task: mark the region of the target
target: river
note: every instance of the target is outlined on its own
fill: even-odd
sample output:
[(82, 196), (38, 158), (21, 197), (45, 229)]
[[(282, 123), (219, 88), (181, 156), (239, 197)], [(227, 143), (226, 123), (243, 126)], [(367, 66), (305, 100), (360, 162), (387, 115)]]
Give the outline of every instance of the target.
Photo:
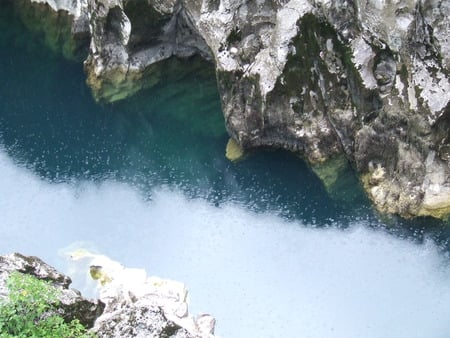
[(145, 268), (149, 274), (185, 282), (189, 289), (192, 313), (209, 312), (217, 318), (217, 334), (223, 337), (354, 338), (448, 338), (450, 334), (450, 299), (449, 230), (447, 224), (429, 219), (406, 221), (395, 218), (379, 218), (360, 190), (350, 171), (341, 195), (330, 199), (320, 182), (301, 159), (284, 152), (258, 152), (235, 164), (225, 160), (224, 151), (227, 140), (212, 66), (196, 60), (172, 63), (181, 73), (166, 78), (158, 85), (124, 101), (109, 105), (95, 103), (86, 85), (81, 64), (66, 61), (46, 48), (40, 39), (28, 32), (14, 16), (2, 8), (0, 51), (0, 254), (19, 252), (40, 257), (65, 272), (74, 273), (74, 286), (89, 293), (91, 284), (85, 280), (85, 273), (73, 272), (64, 254), (69, 250), (82, 247), (107, 255), (129, 267)]

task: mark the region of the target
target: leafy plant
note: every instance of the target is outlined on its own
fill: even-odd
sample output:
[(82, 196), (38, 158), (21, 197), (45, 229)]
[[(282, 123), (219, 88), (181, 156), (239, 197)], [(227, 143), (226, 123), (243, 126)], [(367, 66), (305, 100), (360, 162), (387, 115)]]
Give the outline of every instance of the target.
[(9, 291), (8, 298), (0, 302), (0, 338), (21, 337), (83, 338), (95, 337), (92, 334), (87, 332), (85, 327), (77, 320), (66, 322), (58, 312), (59, 301), (58, 300), (59, 290), (53, 287), (50, 282), (40, 280), (31, 275), (23, 274), (19, 272), (12, 272), (7, 282), (7, 287)]

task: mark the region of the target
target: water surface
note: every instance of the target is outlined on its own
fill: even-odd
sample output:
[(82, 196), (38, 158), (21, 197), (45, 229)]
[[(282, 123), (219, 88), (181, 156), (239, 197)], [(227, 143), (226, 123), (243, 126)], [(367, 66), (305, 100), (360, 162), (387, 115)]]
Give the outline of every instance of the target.
[[(448, 227), (441, 222), (423, 219), (408, 222), (392, 218), (380, 221), (359, 189), (351, 171), (346, 178), (347, 184), (340, 199), (329, 198), (320, 182), (301, 159), (284, 152), (259, 152), (236, 164), (229, 163), (223, 155), (227, 140), (212, 66), (194, 59), (186, 62), (173, 61), (174, 72), (158, 85), (132, 98), (112, 105), (94, 103), (86, 84), (81, 64), (69, 62), (45, 48), (39, 36), (31, 35), (10, 12), (6, 2), (1, 1), (0, 26), (5, 33), (0, 39), (0, 254), (16, 251), (39, 256), (66, 272), (70, 270), (60, 252), (83, 246), (110, 256), (128, 266), (145, 268), (150, 274), (184, 281), (191, 292), (191, 308), (194, 313), (209, 312), (218, 317), (217, 333), (224, 337), (374, 337), (437, 338), (450, 336), (450, 301), (448, 245)], [(83, 290), (91, 285), (73, 271), (76, 277), (75, 286)]]

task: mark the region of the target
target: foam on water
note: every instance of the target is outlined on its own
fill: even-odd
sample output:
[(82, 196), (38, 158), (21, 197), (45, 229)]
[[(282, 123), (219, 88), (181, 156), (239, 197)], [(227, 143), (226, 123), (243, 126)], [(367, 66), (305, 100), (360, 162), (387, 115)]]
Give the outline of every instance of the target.
[[(14, 163), (2, 152), (0, 156), (0, 212), (2, 225), (0, 229), (0, 250), (1, 254), (17, 251), (38, 256), (68, 272), (64, 260), (56, 254), (66, 247), (82, 242), (130, 267), (145, 268), (149, 274), (184, 281), (189, 287), (192, 313), (209, 312), (218, 318), (217, 333), (223, 337), (382, 338), (389, 337), (404, 338), (446, 338), (450, 336), (450, 288), (449, 284), (450, 268), (431, 241), (419, 245), (367, 227), (359, 221), (345, 230), (334, 228), (321, 229), (308, 227), (298, 222), (287, 222), (273, 215), (253, 213), (238, 205), (228, 204), (216, 207), (200, 199), (186, 199), (181, 192), (166, 190), (155, 191), (152, 201), (144, 201), (136, 189), (127, 185), (108, 181), (101, 184), (52, 184), (45, 182)], [(73, 284), (80, 288), (87, 287), (82, 277)]]

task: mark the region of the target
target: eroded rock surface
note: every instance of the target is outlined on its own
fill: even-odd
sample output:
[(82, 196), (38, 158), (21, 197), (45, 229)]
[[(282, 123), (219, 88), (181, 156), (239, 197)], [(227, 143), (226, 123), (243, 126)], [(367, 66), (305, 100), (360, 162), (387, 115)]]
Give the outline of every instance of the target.
[(7, 281), (11, 272), (16, 271), (34, 276), (41, 280), (50, 281), (59, 291), (58, 299), (59, 299), (63, 317), (69, 321), (77, 318), (82, 324), (88, 328), (93, 327), (95, 321), (103, 312), (105, 304), (97, 300), (94, 301), (83, 298), (79, 292), (73, 289), (69, 289), (72, 280), (69, 277), (62, 274), (55, 269), (36, 257), (30, 256), (26, 256), (16, 253), (4, 256), (0, 256), (0, 297), (5, 297), (9, 294), (6, 285)]
[(82, 266), (89, 266), (91, 277), (98, 281), (99, 293), (99, 298), (106, 306), (104, 313), (96, 321), (93, 330), (98, 336), (107, 338), (114, 337), (157, 337), (214, 338), (215, 319), (210, 314), (204, 314), (194, 317), (188, 311), (188, 292), (184, 284), (179, 282), (152, 276), (147, 276), (145, 270), (125, 267), (119, 263), (103, 255), (94, 254), (84, 250), (78, 250), (69, 254), (70, 258)]
[(102, 0), (50, 1), (52, 8), (64, 8), (87, 18), (92, 36), (89, 56), (85, 63), (89, 83), (96, 98), (112, 101), (125, 97), (157, 80), (162, 70), (154, 65), (172, 56), (187, 57), (195, 53), (214, 61), (227, 129), (233, 139), (244, 149), (266, 147), (287, 149), (301, 155), (315, 167), (344, 156), (360, 176), (367, 193), (379, 210), (404, 216), (430, 215), (440, 217), (450, 214), (450, 138), (449, 134), (450, 102), (450, 2), (443, 0), (398, 0), (394, 1), (328, 0), (166, 0), (152, 1)]
[(95, 255), (85, 251), (78, 251), (72, 255), (72, 259), (86, 263), (90, 266), (90, 275), (99, 281), (100, 295), (99, 300), (86, 300), (78, 291), (68, 288), (72, 280), (36, 257), (25, 256), (17, 253), (5, 256), (0, 256), (0, 297), (6, 297), (8, 293), (6, 283), (10, 273), (16, 271), (32, 275), (43, 280), (50, 281), (54, 287), (59, 290), (60, 309), (62, 315), (69, 321), (76, 318), (99, 337), (112, 338), (130, 338), (135, 337), (150, 338), (214, 338), (215, 318), (205, 313), (194, 318), (189, 314), (187, 300), (187, 290), (182, 283), (156, 277), (147, 277), (144, 270), (127, 268), (103, 255)]
[(287, 149), (302, 154), (311, 163), (316, 166), (345, 154), (348, 160), (360, 174), (368, 194), (380, 210), (405, 216), (420, 215), (444, 216), (450, 212), (450, 174), (447, 154), (449, 137), (447, 120), (450, 113), (449, 61), (450, 7), (446, 1), (320, 1), (261, 1), (257, 2), (223, 1), (215, 8), (198, 8), (198, 29), (214, 53), (224, 113), (230, 134), (245, 148), (265, 146)]
[(91, 87), (95, 98), (112, 102), (126, 97), (141, 89), (157, 83), (164, 74), (164, 67), (158, 64), (173, 56), (186, 57), (199, 54), (206, 58), (210, 57), (207, 46), (195, 31), (183, 8), (178, 1), (129, 1), (87, 0), (88, 16), (92, 36), (89, 56), (85, 62), (85, 67), (88, 77), (88, 83)]

